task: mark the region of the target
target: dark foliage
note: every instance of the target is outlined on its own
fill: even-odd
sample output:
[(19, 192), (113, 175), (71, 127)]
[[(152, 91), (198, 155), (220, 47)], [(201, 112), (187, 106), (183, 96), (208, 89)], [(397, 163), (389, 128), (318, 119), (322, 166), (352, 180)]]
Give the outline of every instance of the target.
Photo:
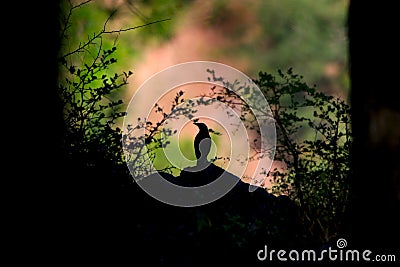
[[(272, 153), (275, 161), (281, 163), (281, 167), (272, 169), (268, 175), (272, 186), (265, 188), (272, 193), (278, 195), (283, 194), (288, 196), (298, 205), (303, 224), (311, 239), (324, 243), (336, 238), (341, 225), (347, 202), (349, 192), (350, 150), (352, 142), (350, 108), (345, 101), (325, 94), (306, 84), (301, 76), (289, 69), (286, 73), (278, 69), (278, 75), (263, 72), (259, 72), (259, 77), (255, 82), (268, 102), (270, 110), (264, 107), (256, 90), (245, 84), (239, 84), (234, 81), (227, 81), (222, 77), (217, 77), (213, 71), (209, 71), (212, 76), (212, 81), (222, 81), (226, 88), (213, 89), (209, 97), (213, 97), (235, 109), (239, 109), (241, 119), (247, 129), (258, 132), (253, 142), (253, 150), (257, 152), (249, 160), (257, 159), (261, 155), (257, 146), (260, 132), (257, 120), (263, 119), (273, 121), (276, 127), (276, 147)], [(251, 107), (238, 96), (245, 96), (253, 102)], [(257, 119), (254, 113), (255, 109), (258, 113)]]
[[(278, 73), (285, 83), (277, 83), (274, 76), (262, 72), (257, 83), (264, 91), (272, 107), (278, 127), (278, 138), (282, 145), (277, 151), (278, 158), (287, 164), (289, 173), (276, 170), (275, 190), (288, 193), (289, 197), (283, 196), (276, 197), (261, 188), (250, 194), (247, 184), (241, 182), (223, 198), (209, 205), (193, 208), (181, 208), (165, 205), (150, 197), (132, 182), (123, 159), (120, 130), (114, 127), (117, 119), (124, 115), (118, 109), (122, 103), (118, 100), (114, 100), (113, 93), (127, 83), (131, 72), (109, 73), (109, 67), (118, 61), (113, 55), (116, 47), (104, 48), (99, 34), (94, 40), (89, 38), (87, 44), (59, 56), (60, 75), (58, 88), (64, 113), (64, 120), (62, 150), (66, 152), (62, 157), (64, 169), (57, 171), (66, 174), (65, 187), (73, 190), (64, 201), (65, 217), (61, 216), (64, 227), (62, 231), (63, 251), (57, 254), (68, 259), (79, 259), (91, 261), (110, 259), (115, 263), (119, 259), (135, 261), (146, 260), (148, 264), (167, 265), (183, 265), (218, 263), (225, 264), (242, 262), (252, 265), (257, 263), (255, 253), (266, 244), (279, 248), (315, 248), (336, 236), (341, 217), (347, 205), (348, 189), (350, 132), (347, 126), (350, 122), (348, 106), (344, 102), (321, 94), (301, 82), (301, 78), (290, 71)], [(369, 226), (378, 227), (373, 240), (383, 241), (379, 234), (391, 235), (396, 223), (378, 222), (379, 218), (373, 217), (371, 222), (358, 229), (369, 217), (361, 200), (371, 196), (364, 189), (372, 190), (370, 185), (360, 186), (355, 183), (356, 200), (352, 210), (363, 216), (349, 225), (352, 230), (356, 229), (354, 236), (361, 245)], [(383, 196), (389, 187), (386, 180), (382, 178), (385, 183), (380, 187), (379, 202), (368, 201), (368, 206), (389, 220), (398, 206), (392, 205), (392, 200)], [(317, 138), (299, 145), (295, 138), (306, 136), (305, 126), (319, 133)], [(162, 173), (165, 178), (180, 184), (185, 177), (184, 170), (179, 178), (166, 173)], [(394, 155), (388, 162), (399, 157), (396, 152), (377, 149), (370, 152), (385, 155)], [(307, 106), (312, 107), (311, 116), (302, 116), (295, 112)], [(360, 174), (372, 181), (371, 174), (359, 171), (362, 164), (359, 160), (354, 163)], [(157, 135), (159, 128), (146, 140), (156, 143), (160, 142)], [(74, 56), (90, 53), (89, 62)], [(221, 173), (221, 169), (212, 165), (211, 173)], [(395, 244), (396, 240), (393, 236), (388, 246)], [(192, 181), (185, 183), (186, 186), (193, 186)], [(204, 177), (204, 173), (198, 173), (199, 177)], [(357, 182), (362, 178), (353, 177)], [(95, 47), (88, 51), (87, 46)], [(158, 127), (153, 124), (146, 127)]]
[[(66, 153), (66, 165), (71, 167), (66, 172), (69, 176), (68, 184), (76, 187), (70, 201), (70, 214), (74, 216), (65, 219), (68, 225), (66, 240), (75, 240), (72, 247), (63, 252), (74, 256), (85, 255), (85, 258), (112, 255), (130, 256), (132, 252), (149, 263), (160, 265), (192, 265), (196, 263), (249, 261), (256, 262), (255, 254), (266, 242), (281, 247), (298, 247), (306, 243), (300, 222), (297, 218), (297, 207), (286, 197), (276, 197), (259, 188), (251, 194), (248, 190), (248, 184), (241, 182), (223, 198), (208, 205), (194, 208), (182, 208), (169, 206), (153, 199), (144, 192), (131, 180), (122, 150), (123, 138), (127, 137), (115, 125), (116, 120), (125, 115), (119, 109), (123, 101), (113, 99), (114, 93), (127, 84), (131, 72), (109, 73), (110, 66), (118, 62), (114, 55), (116, 47), (104, 48), (102, 40), (105, 31), (95, 34), (76, 48), (62, 53), (59, 57), (60, 73), (58, 89), (64, 113), (65, 133), (63, 140), (63, 146)], [(138, 124), (129, 129), (144, 127), (148, 130), (143, 140), (130, 140), (130, 148), (135, 149), (139, 143), (139, 152), (130, 155), (141, 155), (140, 150), (144, 146), (150, 151), (162, 148), (167, 142), (158, 134), (166, 129), (161, 128), (163, 121), (151, 122), (138, 120)], [(225, 170), (214, 165), (200, 172), (185, 178), (185, 169), (179, 178), (163, 172), (165, 177), (182, 185), (191, 186), (205, 176), (214, 179)], [(183, 93), (179, 91), (171, 111), (172, 115), (193, 117), (190, 103), (178, 109), (174, 109), (181, 101)], [(61, 30), (63, 40), (67, 39), (68, 19)], [(159, 107), (157, 111), (164, 115), (163, 119), (172, 116)], [(138, 171), (138, 175), (144, 176), (146, 173)], [(165, 136), (171, 136), (174, 132), (168, 132)], [(238, 179), (232, 175), (232, 179)]]

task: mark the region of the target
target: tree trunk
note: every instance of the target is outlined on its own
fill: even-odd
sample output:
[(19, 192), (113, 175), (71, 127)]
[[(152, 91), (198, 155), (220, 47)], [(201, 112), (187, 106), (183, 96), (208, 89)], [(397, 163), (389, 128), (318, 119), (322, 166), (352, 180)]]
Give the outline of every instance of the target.
[(351, 99), (354, 141), (352, 160), (351, 195), (351, 204), (348, 211), (347, 224), (348, 243), (369, 249), (388, 249), (398, 247), (400, 243), (399, 236), (400, 223), (399, 219), (400, 183), (400, 92), (397, 75), (399, 52), (399, 48), (395, 39), (398, 31), (396, 10), (393, 2), (351, 1), (348, 16), (351, 92)]

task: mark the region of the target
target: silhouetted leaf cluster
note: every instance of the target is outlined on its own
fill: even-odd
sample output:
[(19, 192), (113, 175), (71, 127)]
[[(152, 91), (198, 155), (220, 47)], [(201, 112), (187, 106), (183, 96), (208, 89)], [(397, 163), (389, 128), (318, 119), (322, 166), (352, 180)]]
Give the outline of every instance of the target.
[[(248, 192), (248, 185), (242, 182), (220, 200), (205, 206), (182, 210), (153, 200), (132, 183), (117, 192), (105, 191), (120, 201), (114, 207), (120, 212), (117, 218), (113, 217), (110, 232), (119, 232), (122, 236), (128, 233), (133, 237), (130, 241), (145, 252), (156, 244), (167, 248), (155, 256), (155, 262), (162, 259), (169, 260), (176, 257), (178, 262), (182, 261), (181, 255), (188, 257), (206, 252), (203, 261), (222, 255), (220, 250), (235, 251), (245, 250), (255, 259), (255, 252), (267, 243), (279, 246), (302, 245), (308, 233), (313, 238), (325, 241), (335, 235), (347, 198), (348, 150), (351, 143), (348, 112), (348, 106), (343, 102), (318, 92), (301, 81), (300, 77), (290, 70), (286, 73), (279, 72), (279, 80), (270, 74), (262, 73), (256, 82), (269, 102), (271, 110), (261, 109), (261, 119), (274, 122), (277, 127), (277, 147), (268, 155), (285, 164), (285, 169), (272, 170), (273, 187), (269, 189), (273, 193), (289, 195), (276, 197), (261, 188), (252, 193)], [(216, 101), (224, 102), (240, 113), (240, 117), (248, 130), (256, 135), (260, 130), (251, 110), (238, 96), (238, 91), (249, 97), (255, 105), (250, 108), (258, 108), (260, 102), (252, 87), (223, 79), (210, 70), (211, 80), (225, 81), (225, 87), (212, 87), (210, 94), (195, 101), (184, 98), (184, 91), (179, 91), (172, 99), (172, 105), (168, 108), (155, 104), (153, 111), (158, 117), (152, 121), (138, 117), (122, 131), (114, 126), (116, 121), (127, 114), (120, 111), (123, 102), (115, 97), (119, 89), (126, 85), (132, 72), (111, 73), (110, 67), (117, 63), (116, 47), (105, 48), (101, 37), (107, 33), (104, 26), (100, 33), (89, 36), (87, 41), (69, 49), (59, 56), (60, 74), (58, 90), (63, 103), (66, 132), (64, 139), (64, 145), (73, 163), (79, 165), (75, 170), (85, 169), (85, 173), (94, 176), (116, 178), (115, 172), (120, 172), (128, 179), (126, 162), (133, 177), (145, 177), (156, 171), (167, 173), (175, 166), (167, 166), (163, 169), (155, 170), (152, 164), (160, 151), (170, 144), (168, 139), (177, 133), (168, 127), (167, 121), (182, 116), (195, 121), (196, 106), (210, 104)], [(254, 154), (250, 156), (250, 160), (261, 157), (259, 139), (255, 136), (252, 144)], [(68, 39), (69, 17), (75, 7), (71, 7), (61, 31), (62, 38)], [(215, 178), (208, 173), (198, 173), (185, 178)], [(188, 254), (176, 253), (176, 248), (185, 250)], [(308, 232), (300, 228), (301, 222), (305, 225)], [(298, 203), (297, 208), (289, 198)], [(220, 134), (211, 129), (211, 134)], [(187, 261), (193, 263), (193, 258)], [(170, 179), (177, 179), (169, 175)], [(235, 258), (242, 258), (239, 254)]]
[(176, 134), (178, 130), (173, 130), (168, 127), (168, 120), (178, 119), (181, 115), (189, 119), (193, 119), (196, 110), (192, 109), (194, 102), (183, 99), (184, 91), (178, 91), (172, 101), (171, 107), (165, 108), (156, 102), (151, 112), (159, 116), (152, 121), (145, 118), (136, 118), (137, 121), (128, 123), (122, 134), (122, 143), (124, 150), (124, 158), (129, 168), (131, 174), (135, 179), (145, 177), (157, 171), (161, 171), (170, 173), (178, 167), (168, 164), (161, 169), (155, 169), (153, 164), (156, 157), (160, 153), (164, 153), (163, 149), (170, 144), (169, 137)]
[(264, 72), (259, 73), (259, 78), (256, 82), (268, 100), (274, 117), (277, 129), (277, 144), (275, 156), (275, 160), (283, 162), (286, 167), (282, 169), (273, 169), (272, 174), (272, 186), (271, 191), (278, 194), (283, 193), (288, 195), (297, 202), (301, 209), (304, 222), (310, 233), (322, 241), (328, 241), (335, 237), (339, 229), (341, 220), (347, 203), (348, 195), (351, 136), (350, 125), (350, 107), (342, 100), (319, 92), (313, 87), (309, 87), (298, 74), (289, 69), (286, 73), (278, 70), (278, 78)]
[(71, 25), (70, 19), (74, 10), (89, 2), (89, 1), (79, 5), (71, 6), (61, 24), (60, 37), (63, 45), (59, 57), (60, 74), (58, 88), (58, 92), (62, 102), (64, 115), (65, 129), (64, 146), (75, 163), (84, 168), (96, 170), (109, 165), (116, 167), (124, 165), (121, 142), (121, 130), (115, 127), (117, 120), (125, 115), (121, 110), (123, 101), (114, 97), (118, 90), (127, 84), (132, 72), (110, 73), (110, 67), (118, 62), (115, 54), (117, 49), (115, 45), (109, 48), (103, 46), (103, 37), (106, 23), (100, 32), (88, 37), (87, 41), (80, 42), (77, 47), (68, 47), (69, 33)]
[[(277, 135), (276, 146), (269, 156), (284, 167), (271, 169), (268, 178), (272, 185), (266, 189), (276, 195), (286, 194), (297, 203), (300, 208), (302, 220), (309, 234), (317, 240), (324, 242), (328, 241), (335, 237), (339, 229), (341, 220), (347, 204), (349, 184), (348, 180), (350, 159), (349, 153), (352, 140), (350, 128), (350, 107), (342, 100), (325, 94), (306, 84), (301, 77), (290, 69), (286, 72), (279, 70), (277, 76), (264, 72), (259, 72), (259, 78), (255, 82), (268, 102), (270, 110), (264, 107), (254, 88), (247, 84), (240, 84), (235, 81), (227, 81), (222, 77), (217, 77), (214, 71), (208, 70), (211, 75), (210, 81), (223, 81), (225, 88), (212, 88), (212, 92), (208, 97), (213, 97), (239, 111), (241, 120), (248, 130), (256, 131), (259, 136), (260, 132), (257, 120), (271, 120), (275, 123)], [(258, 136), (251, 143), (256, 154), (249, 157), (249, 161), (264, 156), (260, 154)], [(246, 103), (240, 96), (244, 95), (251, 100)], [(253, 109), (258, 111), (261, 116), (255, 118)]]

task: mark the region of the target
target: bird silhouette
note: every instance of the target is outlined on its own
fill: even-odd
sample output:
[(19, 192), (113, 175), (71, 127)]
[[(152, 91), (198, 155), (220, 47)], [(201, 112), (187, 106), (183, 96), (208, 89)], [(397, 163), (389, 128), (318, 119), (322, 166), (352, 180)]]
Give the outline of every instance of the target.
[(207, 163), (207, 157), (211, 149), (211, 139), (209, 133), (208, 127), (203, 123), (199, 123), (195, 122), (194, 124), (199, 128), (199, 132), (197, 134), (194, 139), (194, 147), (195, 153), (197, 160), (197, 165), (202, 165), (206, 163)]

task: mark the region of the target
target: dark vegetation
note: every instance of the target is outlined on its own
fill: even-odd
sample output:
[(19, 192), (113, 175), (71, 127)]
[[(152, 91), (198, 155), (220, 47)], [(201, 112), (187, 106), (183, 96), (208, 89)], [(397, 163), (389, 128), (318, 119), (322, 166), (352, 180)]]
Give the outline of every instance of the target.
[[(354, 140), (352, 151), (351, 164), (352, 173), (350, 182), (351, 198), (343, 235), (349, 236), (349, 240), (354, 240), (355, 246), (373, 248), (378, 251), (390, 251), (398, 255), (400, 235), (400, 221), (397, 215), (400, 211), (400, 168), (398, 162), (400, 162), (400, 111), (399, 107), (400, 91), (392, 89), (397, 85), (396, 73), (398, 68), (390, 67), (392, 62), (398, 62), (399, 50), (396, 46), (392, 35), (387, 34), (395, 29), (397, 15), (390, 3), (386, 2), (378, 6), (369, 1), (364, 5), (357, 1), (351, 1), (348, 24), (351, 81), (352, 125)], [(379, 16), (380, 21), (376, 24), (367, 18), (373, 15)], [(361, 47), (371, 52), (367, 59), (363, 53)], [(369, 66), (382, 66), (376, 69)], [(385, 33), (380, 30), (386, 29)]]
[[(119, 62), (115, 56), (116, 46), (107, 47), (102, 43), (104, 35), (115, 33), (106, 30), (107, 22), (99, 33), (95, 33), (70, 50), (66, 50), (68, 39), (69, 19), (75, 9), (82, 6), (72, 6), (61, 21), (61, 53), (59, 57), (60, 74), (58, 91), (63, 109), (65, 128), (63, 143), (67, 165), (74, 166), (71, 178), (79, 188), (75, 188), (86, 207), (82, 211), (82, 222), (77, 225), (88, 239), (106, 251), (115, 249), (113, 243), (123, 240), (127, 247), (116, 245), (122, 251), (129, 248), (145, 254), (159, 247), (155, 255), (148, 259), (157, 263), (192, 263), (199, 260), (206, 262), (214, 258), (225, 260), (241, 259), (256, 260), (254, 253), (265, 244), (282, 248), (311, 246), (316, 248), (336, 238), (348, 193), (350, 130), (349, 107), (342, 101), (318, 92), (302, 81), (302, 77), (290, 70), (286, 72), (278, 71), (278, 77), (262, 72), (255, 81), (270, 104), (278, 132), (277, 147), (275, 159), (286, 164), (285, 170), (272, 170), (273, 188), (268, 192), (261, 188), (250, 194), (246, 183), (240, 182), (235, 188), (220, 200), (205, 206), (196, 208), (185, 208), (170, 207), (147, 196), (130, 178), (122, 150), (122, 144), (128, 140), (115, 125), (116, 120), (124, 116), (121, 110), (122, 100), (114, 100), (116, 92), (126, 84), (132, 72), (110, 73), (110, 66)], [(148, 130), (145, 138), (130, 141), (131, 154), (141, 167), (147, 162), (141, 161), (143, 145), (150, 149), (149, 154), (167, 144), (167, 140), (159, 137), (163, 121), (147, 122), (138, 119), (137, 125), (128, 126), (127, 131), (144, 127)], [(217, 177), (223, 170), (213, 165), (210, 167), (185, 179), (199, 180), (203, 177)], [(212, 92), (214, 98), (234, 106), (236, 96), (224, 90)], [(179, 92), (169, 113), (158, 107), (165, 118), (173, 113), (173, 108), (184, 100), (184, 94)], [(246, 114), (241, 119), (249, 127), (254, 124)], [(143, 177), (149, 174), (136, 169), (132, 174)], [(224, 79), (216, 74), (211, 71), (212, 79)], [(247, 114), (246, 105), (242, 104), (242, 113)], [(179, 111), (190, 113), (189, 107)], [(165, 178), (172, 177), (165, 172)], [(271, 194), (285, 194), (277, 197)], [(184, 171), (179, 178), (186, 176)]]
[[(115, 264), (121, 259), (134, 263), (146, 260), (148, 264), (174, 264), (209, 263), (215, 260), (224, 264), (240, 259), (250, 265), (255, 258), (254, 254), (260, 243), (278, 247), (295, 246), (308, 248), (321, 245), (320, 239), (311, 238), (307, 231), (314, 221), (305, 226), (293, 215), (299, 212), (295, 194), (295, 202), (283, 197), (274, 197), (259, 190), (249, 194), (239, 186), (229, 194), (233, 197), (224, 199), (233, 207), (221, 210), (224, 201), (193, 209), (185, 209), (163, 205), (152, 198), (131, 183), (127, 170), (119, 157), (121, 142), (113, 142), (120, 138), (119, 130), (111, 127), (113, 119), (119, 113), (115, 109), (118, 105), (96, 102), (93, 106), (90, 116), (85, 117), (88, 123), (75, 123), (84, 117), (72, 119), (70, 124), (64, 123), (67, 114), (83, 115), (83, 106), (70, 113), (65, 113), (66, 108), (77, 108), (75, 101), (70, 107), (65, 105), (69, 100), (66, 95), (56, 93), (54, 87), (56, 63), (54, 59), (58, 41), (54, 27), (40, 34), (50, 43), (45, 43), (36, 51), (50, 76), (42, 82), (45, 104), (37, 109), (54, 127), (52, 131), (38, 131), (29, 137), (36, 139), (31, 151), (42, 151), (44, 156), (25, 164), (30, 170), (21, 169), (21, 173), (31, 178), (37, 169), (38, 177), (46, 177), (46, 194), (39, 196), (38, 206), (45, 207), (45, 212), (37, 212), (38, 207), (33, 208), (31, 219), (43, 215), (45, 220), (29, 225), (36, 239), (45, 238), (46, 250), (34, 254), (42, 259), (55, 258), (55, 262), (86, 263), (111, 261)], [(398, 248), (399, 232), (398, 227), (399, 195), (399, 147), (398, 142), (387, 142), (397, 138), (396, 129), (399, 111), (398, 107), (399, 93), (390, 89), (396, 87), (396, 70), (388, 68), (371, 68), (370, 66), (387, 66), (387, 59), (398, 56), (398, 50), (392, 37), (382, 33), (370, 18), (378, 13), (385, 17), (377, 25), (395, 30), (395, 8), (387, 5), (366, 4), (362, 6), (352, 1), (350, 7), (350, 39), (352, 98), (352, 124), (354, 144), (351, 148), (350, 201), (343, 227), (337, 232), (357, 247), (369, 249)], [(71, 65), (61, 55), (60, 72), (69, 72), (72, 91), (75, 86), (73, 78), (80, 80), (85, 72), (90, 75), (83, 82), (93, 83), (95, 65), (75, 65), (75, 71), (71, 71)], [(93, 88), (103, 88), (105, 94), (99, 92), (97, 96), (106, 96), (109, 88), (116, 88), (124, 83), (124, 74), (112, 82), (113, 74), (105, 73), (106, 77), (100, 76), (100, 84)], [(384, 121), (384, 125), (375, 130), (383, 138), (372, 139), (370, 130), (374, 117), (370, 114), (375, 114)], [(113, 48), (97, 47), (99, 58), (111, 56)], [(332, 177), (340, 182), (343, 177), (334, 170), (339, 166), (326, 166), (327, 170), (334, 171)], [(292, 177), (277, 175), (283, 185), (294, 181)], [(260, 206), (254, 206), (258, 197), (265, 199), (266, 211)], [(40, 26), (49, 25), (47, 19), (58, 21), (53, 17), (42, 16)], [(382, 110), (389, 110), (391, 122), (380, 115)], [(89, 126), (93, 121), (98, 135), (93, 135)], [(371, 51), (370, 57), (366, 58), (361, 46)], [(341, 152), (335, 155), (341, 160), (348, 155)], [(301, 175), (304, 165), (293, 166), (301, 171), (295, 175)], [(43, 75), (43, 68), (32, 73)], [(105, 157), (108, 152), (118, 157)], [(99, 64), (106, 68), (107, 64), (100, 60)], [(373, 35), (381, 38), (371, 38), (371, 28)], [(326, 150), (336, 146), (332, 143)], [(268, 81), (272, 76), (264, 76)], [(229, 201), (239, 196), (239, 200)], [(36, 79), (31, 73), (29, 78)]]
[[(260, 72), (259, 77), (255, 82), (259, 87), (269, 103), (277, 132), (277, 139), (274, 160), (283, 164), (283, 168), (272, 169), (269, 174), (273, 186), (267, 190), (276, 195), (287, 195), (296, 203), (300, 210), (299, 216), (309, 238), (321, 243), (328, 242), (336, 237), (347, 204), (348, 190), (350, 149), (352, 140), (350, 114), (350, 108), (344, 101), (320, 92), (314, 87), (307, 86), (302, 77), (290, 69), (286, 72), (279, 71), (277, 76), (264, 72)], [(256, 123), (254, 116), (249, 116), (250, 110), (237, 96), (224, 89), (210, 95), (231, 106), (241, 105), (241, 119), (247, 128), (254, 128)], [(250, 88), (237, 85), (236, 93), (241, 95), (246, 94), (254, 95)], [(213, 73), (213, 80), (223, 79)], [(270, 114), (268, 112), (260, 110), (262, 115), (262, 111), (267, 118)], [(229, 80), (223, 83), (228, 87)], [(252, 100), (257, 103), (256, 96)], [(255, 104), (255, 108), (263, 106)]]

